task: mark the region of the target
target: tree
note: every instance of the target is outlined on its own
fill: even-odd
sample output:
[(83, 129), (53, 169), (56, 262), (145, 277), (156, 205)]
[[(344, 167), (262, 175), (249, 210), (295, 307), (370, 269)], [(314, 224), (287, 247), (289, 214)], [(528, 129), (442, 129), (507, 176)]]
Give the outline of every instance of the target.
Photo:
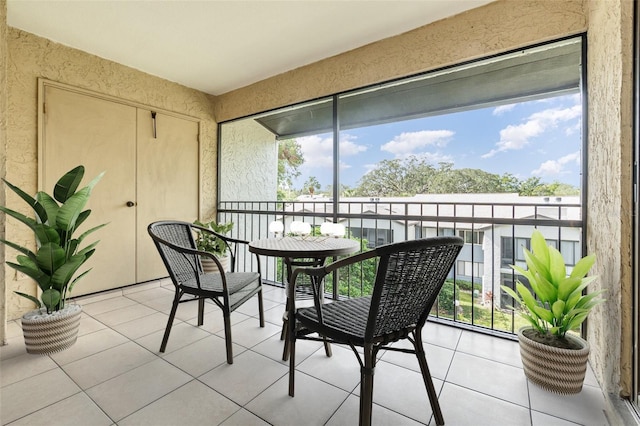
[(453, 163), (441, 162), (437, 168), (422, 158), (413, 156), (403, 159), (383, 160), (371, 171), (361, 179), (358, 186), (352, 191), (355, 196), (412, 196), (416, 194), (477, 193), (517, 193), (524, 196), (579, 195), (579, 189), (567, 184), (556, 182), (549, 184), (541, 182), (540, 177), (532, 177), (522, 181), (508, 173), (501, 175), (490, 173), (483, 170), (466, 168), (460, 169), (453, 169)]
[(304, 194), (310, 193), (308, 194), (312, 195), (317, 191), (321, 189), (321, 185), (318, 180), (315, 176), (309, 176), (305, 182), (304, 183), (302, 187), (301, 193)]
[(293, 179), (297, 178), (300, 174), (299, 168), (305, 161), (303, 156), (301, 147), (295, 139), (283, 140), (278, 142), (278, 172), (277, 176), (278, 190), (278, 199), (280, 200), (288, 198), (288, 194), (290, 194), (293, 183)]
[(361, 196), (411, 196), (417, 193), (424, 193), (429, 192), (429, 187), (436, 169), (424, 159), (413, 156), (406, 159), (401, 159), (383, 160), (371, 171), (361, 179), (358, 186), (355, 190), (356, 195)]

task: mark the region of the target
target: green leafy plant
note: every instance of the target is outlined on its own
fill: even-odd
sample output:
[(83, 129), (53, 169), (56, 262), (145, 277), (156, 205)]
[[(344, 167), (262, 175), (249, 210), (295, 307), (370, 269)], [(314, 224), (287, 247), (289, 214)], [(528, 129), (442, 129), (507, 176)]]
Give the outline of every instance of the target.
[(573, 268), (571, 274), (567, 276), (565, 263), (561, 253), (553, 247), (548, 245), (540, 232), (535, 230), (531, 239), (531, 251), (524, 249), (527, 270), (515, 265), (510, 266), (518, 273), (527, 278), (532, 289), (533, 293), (520, 281), (516, 281), (516, 291), (506, 286), (502, 286), (503, 290), (511, 296), (523, 309), (520, 314), (541, 334), (563, 339), (569, 330), (576, 330), (587, 317), (592, 308), (605, 300), (598, 297), (604, 290), (586, 294), (582, 294), (588, 284), (595, 280), (596, 276), (586, 276), (595, 262), (595, 255), (589, 255), (582, 258)]
[(29, 205), (35, 213), (35, 220), (7, 207), (0, 206), (1, 211), (25, 224), (34, 232), (36, 240), (36, 253), (15, 243), (1, 239), (1, 242), (21, 253), (16, 259), (17, 263), (7, 262), (10, 267), (30, 277), (36, 281), (42, 293), (39, 299), (31, 295), (16, 291), (15, 293), (32, 301), (40, 308), (44, 305), (48, 313), (63, 309), (69, 294), (77, 282), (89, 272), (88, 270), (73, 278), (80, 267), (94, 254), (97, 241), (83, 248), (80, 247), (84, 239), (90, 234), (106, 225), (102, 224), (88, 230), (75, 239), (74, 234), (78, 227), (89, 217), (91, 210), (83, 210), (90, 196), (92, 189), (102, 177), (102, 173), (92, 180), (87, 186), (77, 190), (85, 171), (84, 166), (79, 166), (67, 172), (54, 186), (53, 197), (41, 191), (32, 197), (19, 188), (3, 179), (6, 185)]
[[(214, 235), (203, 232), (197, 232), (195, 236), (196, 237), (195, 241), (198, 250), (210, 252), (219, 257), (225, 257), (228, 248), (224, 242)], [(232, 229), (234, 224), (232, 222), (226, 223), (217, 223), (216, 221), (202, 222), (196, 219), (193, 224), (209, 229), (219, 234), (224, 235)]]

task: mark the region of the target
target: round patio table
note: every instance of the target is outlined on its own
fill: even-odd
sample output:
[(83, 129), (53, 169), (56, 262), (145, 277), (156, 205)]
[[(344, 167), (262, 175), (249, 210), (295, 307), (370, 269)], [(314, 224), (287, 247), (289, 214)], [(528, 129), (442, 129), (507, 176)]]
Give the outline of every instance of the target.
[[(256, 240), (249, 243), (249, 251), (255, 254), (282, 258), (287, 268), (286, 279), (288, 286), (294, 267), (299, 266), (322, 266), (328, 257), (348, 255), (357, 252), (360, 248), (360, 242), (346, 238), (320, 237), (310, 237), (284, 236), (286, 237)], [(289, 354), (288, 311), (292, 302), (287, 296), (286, 308), (283, 318), (283, 327), (281, 338), (285, 340), (283, 355), (283, 360), (287, 361)], [(329, 344), (325, 341), (325, 349), (327, 356), (331, 356), (331, 350)]]

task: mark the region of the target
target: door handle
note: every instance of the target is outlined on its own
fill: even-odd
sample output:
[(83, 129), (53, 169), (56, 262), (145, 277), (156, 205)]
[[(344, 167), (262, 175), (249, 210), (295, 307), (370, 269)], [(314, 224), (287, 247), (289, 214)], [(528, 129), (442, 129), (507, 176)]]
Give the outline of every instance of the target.
[(133, 207), (137, 204), (135, 202), (131, 201), (127, 201), (126, 204), (127, 207)]

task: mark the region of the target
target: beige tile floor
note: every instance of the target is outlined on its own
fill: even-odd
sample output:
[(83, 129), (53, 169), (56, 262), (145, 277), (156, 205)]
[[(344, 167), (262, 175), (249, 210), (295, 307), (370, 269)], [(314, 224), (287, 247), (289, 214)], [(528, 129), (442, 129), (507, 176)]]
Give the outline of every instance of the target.
[[(8, 325), (8, 344), (0, 348), (0, 418), (2, 425), (299, 425), (356, 425), (358, 420), (359, 366), (350, 349), (334, 346), (334, 356), (328, 359), (318, 342), (300, 341), (297, 346), (296, 397), (288, 397), (288, 367), (281, 359), (282, 343), (279, 339), (284, 298), (283, 289), (267, 286), (264, 291), (266, 326), (259, 329), (256, 298), (233, 313), (234, 365), (225, 364), (222, 315), (214, 304), (207, 303), (204, 327), (195, 327), (196, 303), (182, 304), (178, 311), (166, 353), (158, 352), (173, 294), (172, 286), (164, 280), (77, 300), (84, 310), (78, 341), (71, 349), (48, 356), (26, 354), (18, 321)], [(517, 343), (443, 325), (428, 323), (424, 337), (428, 359), (447, 425), (606, 425), (603, 397), (591, 370), (581, 393), (573, 396), (557, 396), (544, 391), (527, 381), (523, 374)], [(396, 352), (382, 353), (375, 375), (373, 423), (377, 425), (407, 425), (434, 424), (415, 356)]]

